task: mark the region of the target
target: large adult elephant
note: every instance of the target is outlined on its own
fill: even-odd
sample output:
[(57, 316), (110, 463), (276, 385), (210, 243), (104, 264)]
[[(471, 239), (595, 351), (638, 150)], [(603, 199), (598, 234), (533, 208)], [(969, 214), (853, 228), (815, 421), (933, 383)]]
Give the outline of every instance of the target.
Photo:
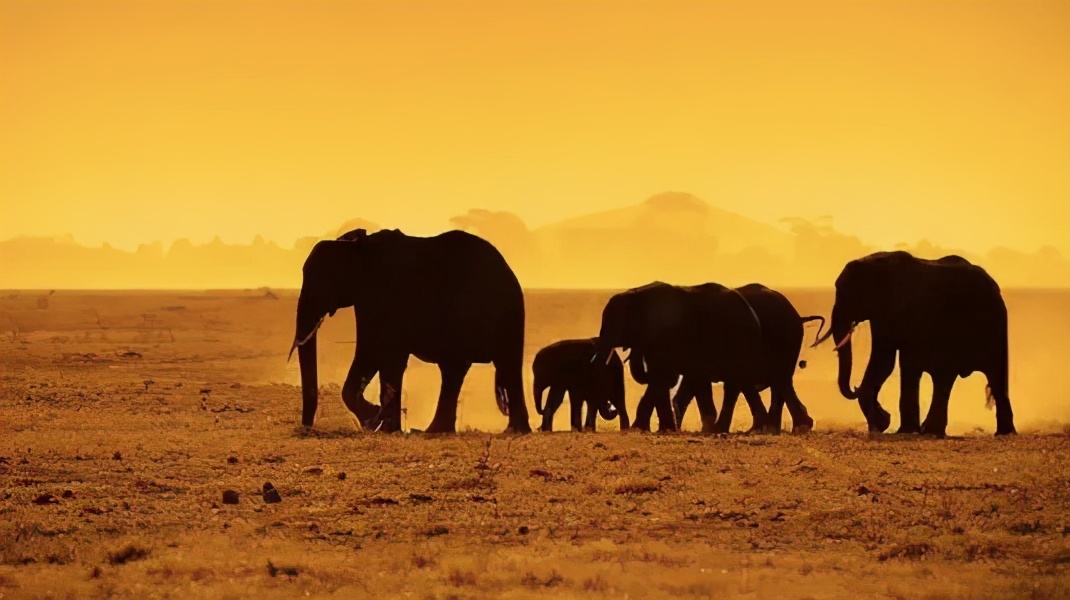
[[(518, 280), (500, 253), (488, 242), (467, 232), (451, 231), (430, 237), (409, 236), (396, 229), (369, 234), (357, 229), (336, 240), (317, 242), (304, 263), (302, 287), (298, 301), (294, 347), (298, 349), (301, 371), (304, 426), (313, 425), (318, 399), (316, 333), (325, 318), (341, 308), (353, 306), (358, 325), (356, 354), (342, 390), (343, 401), (365, 429), (400, 430), (402, 378), (410, 355), (439, 366), (442, 382), (437, 407), (427, 433), (455, 432), (457, 400), (464, 379), (472, 363), (493, 363), (495, 368), (495, 395), (499, 409), (510, 418), (507, 431), (523, 433), (531, 432), (522, 384), (522, 369), (525, 317), (523, 294)], [(363, 391), (377, 371), (380, 378), (381, 396), (378, 408), (364, 399)]]
[[(615, 353), (611, 355), (608, 363), (600, 361), (591, 362), (591, 358), (597, 351), (595, 338), (561, 340), (539, 350), (534, 359), (532, 367), (535, 408), (537, 413), (543, 416), (541, 430), (551, 431), (555, 411), (562, 405), (566, 391), (569, 395), (571, 428), (575, 431), (585, 430), (594, 431), (597, 414), (606, 420), (620, 419), (621, 431), (629, 428), (629, 419), (625, 402), (623, 363)], [(549, 389), (545, 410), (543, 406), (543, 394)], [(587, 409), (585, 422), (581, 413), (585, 403)]]
[[(794, 372), (799, 360), (804, 334), (804, 323), (820, 320), (819, 336), (826, 320), (820, 316), (801, 316), (789, 300), (781, 293), (756, 282), (734, 289), (740, 293), (757, 315), (761, 328), (763, 373), (758, 392), (771, 388), (771, 400), (766, 427), (776, 433), (781, 431), (783, 409), (786, 404), (792, 419), (792, 433), (802, 433), (812, 430), (814, 422), (798, 396), (793, 383)], [(727, 433), (731, 424), (739, 391), (726, 389), (720, 415), (700, 405), (699, 410), (702, 416), (703, 432), (716, 433)], [(684, 377), (673, 399), (673, 406), (677, 421), (681, 422), (686, 411), (698, 391), (697, 386), (709, 386), (710, 382)], [(753, 431), (762, 425), (758, 419), (763, 411), (756, 412), (752, 405)]]
[[(603, 311), (595, 361), (608, 361), (616, 348), (629, 350), (630, 371), (637, 382), (647, 386), (636, 411), (633, 427), (649, 431), (652, 412), (656, 407), (661, 431), (678, 429), (668, 394), (681, 377), (707, 382), (724, 381), (726, 389), (741, 390), (758, 415), (757, 422), (763, 427), (767, 418), (757, 390), (762, 377), (761, 330), (757, 316), (739, 292), (716, 283), (708, 283), (695, 286), (677, 286), (660, 281), (612, 295)], [(710, 386), (697, 386), (696, 397), (701, 408), (714, 411)]]
[[(835, 299), (829, 332), (814, 344), (821, 343), (830, 336), (835, 340), (839, 363), (838, 386), (843, 397), (857, 400), (871, 432), (884, 432), (890, 424), (890, 415), (877, 402), (880, 388), (893, 371), (898, 352), (901, 381), (899, 433), (923, 433), (945, 436), (949, 398), (955, 379), (979, 371), (988, 379), (987, 396), (996, 403), (996, 436), (1016, 433), (1009, 396), (1007, 310), (998, 285), (984, 269), (955, 254), (934, 260), (921, 259), (903, 251), (874, 253), (847, 263), (835, 282)], [(851, 390), (852, 360), (851, 334), (859, 322), (870, 321), (873, 349), (859, 388)], [(929, 373), (933, 382), (933, 400), (924, 423), (920, 423), (919, 384), (923, 372)]]

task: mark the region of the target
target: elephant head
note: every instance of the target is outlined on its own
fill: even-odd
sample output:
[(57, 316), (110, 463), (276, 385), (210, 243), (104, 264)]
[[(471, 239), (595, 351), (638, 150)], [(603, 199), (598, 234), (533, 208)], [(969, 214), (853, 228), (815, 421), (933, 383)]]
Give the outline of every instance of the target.
[[(838, 354), (838, 388), (845, 398), (854, 400), (860, 398), (859, 390), (851, 388), (852, 365), (853, 358), (851, 337), (858, 324), (867, 321), (893, 324), (902, 311), (903, 292), (909, 255), (901, 252), (886, 252), (873, 254), (847, 263), (835, 282), (835, 299), (831, 319), (831, 326), (827, 333), (815, 342), (814, 347), (832, 337), (836, 344), (835, 349)], [(860, 406), (867, 417), (876, 406)]]
[[(338, 240), (320, 241), (312, 249), (304, 264), (302, 285), (297, 305), (295, 336), (290, 352), (291, 358), (294, 350), (298, 350), (301, 377), (303, 406), (302, 423), (309, 428), (313, 425), (318, 403), (318, 385), (316, 336), (319, 328), (328, 316), (333, 316), (338, 309), (353, 306), (357, 301), (362, 271), (361, 256), (361, 243), (364, 237), (364, 229), (346, 234)], [(375, 416), (377, 408), (365, 401), (356, 413), (363, 426)]]
[(633, 377), (640, 384), (648, 383), (645, 355), (649, 349), (667, 340), (676, 339), (684, 322), (682, 305), (674, 287), (661, 282), (653, 283), (619, 293), (610, 298), (603, 310), (595, 360), (609, 361), (615, 348), (630, 352), (623, 362), (630, 362), (630, 370)]
[[(634, 377), (636, 373), (636, 363), (642, 363), (641, 356), (644, 341), (645, 318), (643, 304), (647, 298), (633, 289), (615, 295), (610, 298), (603, 310), (599, 336), (596, 339), (596, 355), (591, 359), (608, 365), (616, 355), (615, 349), (618, 348), (638, 354), (634, 356), (629, 355), (625, 360), (633, 359), (631, 367)], [(645, 373), (640, 365), (638, 381), (645, 384)]]

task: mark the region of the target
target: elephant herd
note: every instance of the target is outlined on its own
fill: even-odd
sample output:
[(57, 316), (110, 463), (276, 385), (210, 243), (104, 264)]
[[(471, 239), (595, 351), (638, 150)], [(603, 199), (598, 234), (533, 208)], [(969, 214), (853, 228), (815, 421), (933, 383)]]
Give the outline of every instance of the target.
[[(342, 389), (342, 400), (366, 430), (400, 431), (402, 378), (410, 355), (439, 366), (442, 380), (437, 407), (426, 433), (448, 433), (456, 431), (457, 401), (464, 378), (473, 363), (494, 364), (496, 405), (509, 422), (506, 432), (531, 432), (523, 387), (524, 297), (519, 281), (499, 251), (485, 239), (459, 230), (421, 238), (390, 229), (370, 234), (362, 228), (316, 244), (304, 264), (293, 345), (299, 356), (303, 405), (302, 424), (312, 427), (318, 403), (316, 332), (326, 317), (352, 305), (358, 322), (356, 353)], [(612, 295), (604, 307), (598, 337), (562, 340), (540, 349), (532, 363), (535, 408), (546, 432), (568, 393), (572, 430), (593, 430), (598, 414), (605, 420), (620, 419), (621, 429), (649, 430), (656, 410), (660, 430), (675, 431), (693, 399), (700, 413), (703, 433), (727, 433), (739, 394), (748, 402), (755, 432), (779, 433), (786, 405), (796, 434), (811, 430), (814, 422), (794, 389), (793, 378), (803, 341), (803, 323), (825, 318), (801, 315), (784, 295), (759, 283), (732, 289), (716, 283), (686, 286), (655, 282)], [(874, 253), (848, 262), (835, 282), (835, 299), (828, 332), (813, 343), (814, 347), (832, 336), (839, 359), (838, 388), (845, 398), (856, 400), (871, 432), (887, 431), (892, 419), (876, 398), (899, 358), (901, 380), (899, 433), (946, 434), (948, 399), (955, 380), (980, 371), (987, 379), (986, 395), (996, 410), (996, 436), (1015, 433), (1008, 389), (1007, 311), (998, 284), (980, 267), (956, 255), (928, 261), (899, 251)], [(853, 330), (867, 320), (872, 332), (871, 356), (858, 389), (851, 388)], [(635, 382), (647, 386), (630, 421), (625, 403), (624, 362)], [(933, 398), (925, 421), (920, 420), (919, 385), (922, 372), (933, 379)], [(365, 388), (377, 373), (381, 381), (378, 406), (364, 399)], [(713, 401), (712, 385), (723, 382), (724, 396), (719, 416)], [(759, 393), (768, 388), (772, 399), (767, 411)], [(622, 361), (616, 349), (629, 352)]]

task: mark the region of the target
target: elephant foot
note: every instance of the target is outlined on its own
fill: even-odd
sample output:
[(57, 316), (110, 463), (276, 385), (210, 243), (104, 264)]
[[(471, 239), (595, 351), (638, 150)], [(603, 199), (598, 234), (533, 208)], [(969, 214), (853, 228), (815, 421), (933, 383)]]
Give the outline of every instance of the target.
[(553, 430), (552, 425), (546, 424), (544, 424), (540, 426), (540, 431), (545, 432), (552, 432)]
[(995, 435), (999, 436), (1006, 435), (1013, 435), (1018, 434), (1012, 420), (1007, 420), (1000, 422), (997, 418), (997, 426)]
[(532, 430), (529, 424), (525, 423), (523, 424), (510, 424), (503, 432), (503, 434), (516, 435), (524, 435), (532, 433)]
[(930, 435), (939, 439), (946, 437), (946, 426), (938, 426), (927, 422), (923, 423), (921, 433), (924, 435)]
[(401, 428), (399, 423), (393, 419), (385, 419), (380, 422), (380, 424), (377, 431), (384, 433), (401, 433)]
[(883, 433), (889, 428), (891, 421), (891, 415), (886, 411), (880, 408), (879, 411), (874, 419), (868, 423), (869, 431), (871, 433)]
[(455, 424), (448, 424), (438, 423), (433, 421), (425, 430), (425, 433), (430, 434), (451, 434), (456, 433), (456, 428)]
[(899, 429), (896, 430), (895, 434), (917, 434), (921, 433), (921, 428), (917, 425), (901, 425)]
[(797, 421), (793, 417), (792, 429), (792, 433), (806, 433), (813, 430), (815, 422), (812, 418), (807, 415)]
[(593, 433), (597, 430), (595, 426), (586, 426), (583, 428), (583, 432), (589, 433)]

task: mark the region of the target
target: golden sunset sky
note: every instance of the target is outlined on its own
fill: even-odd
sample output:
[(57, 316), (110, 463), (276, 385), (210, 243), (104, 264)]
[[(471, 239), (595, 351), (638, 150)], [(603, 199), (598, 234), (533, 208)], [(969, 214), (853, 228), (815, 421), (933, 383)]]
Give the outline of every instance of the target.
[(413, 2), (272, 1), (0, 2), (0, 237), (72, 233), (79, 242), (133, 248), (137, 243), (182, 238), (247, 243), (256, 233), (289, 245), (297, 236), (321, 234), (356, 216), (420, 235), (448, 229), (448, 218), (474, 207), (512, 211), (534, 227), (579, 214), (633, 204), (661, 191), (682, 190), (757, 220), (832, 215), (837, 228), (879, 245), (922, 240), (982, 251), (999, 244), (1030, 251), (1049, 243), (1070, 254), (1070, 2)]

